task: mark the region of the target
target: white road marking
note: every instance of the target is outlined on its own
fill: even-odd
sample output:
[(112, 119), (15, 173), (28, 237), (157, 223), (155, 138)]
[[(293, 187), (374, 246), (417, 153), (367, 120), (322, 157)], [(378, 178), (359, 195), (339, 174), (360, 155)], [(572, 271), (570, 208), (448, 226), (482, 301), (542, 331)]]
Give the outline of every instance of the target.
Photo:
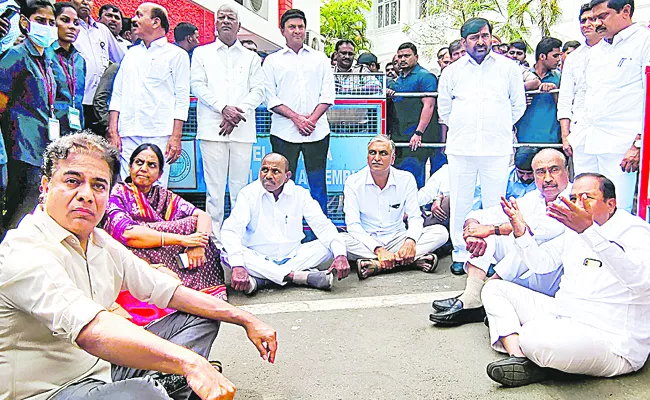
[(243, 306), (238, 307), (255, 315), (263, 315), (283, 313), (326, 311), (357, 309), (386, 308), (407, 305), (426, 304), (438, 299), (445, 299), (459, 295), (462, 291), (449, 291), (445, 292), (438, 292), (394, 295), (333, 299), (306, 301), (285, 302), (258, 304)]

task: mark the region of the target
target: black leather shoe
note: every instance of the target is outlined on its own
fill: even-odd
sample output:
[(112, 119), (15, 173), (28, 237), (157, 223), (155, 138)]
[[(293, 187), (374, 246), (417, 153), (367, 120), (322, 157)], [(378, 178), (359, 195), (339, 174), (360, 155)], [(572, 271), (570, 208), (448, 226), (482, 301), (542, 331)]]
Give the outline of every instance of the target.
[(487, 365), (487, 373), (490, 378), (496, 382), (508, 387), (515, 387), (527, 385), (538, 382), (544, 381), (549, 379), (550, 369), (538, 366), (526, 357), (513, 357), (515, 356), (493, 362)]
[(452, 298), (437, 300), (433, 301), (432, 306), (437, 312), (448, 310), (455, 302), (457, 298), (458, 297), (454, 297)]
[(430, 314), (430, 320), (440, 326), (459, 326), (468, 323), (482, 322), (486, 315), (483, 306), (476, 308), (467, 309), (463, 308), (463, 301), (456, 299), (449, 309)]
[(464, 263), (462, 262), (453, 262), (450, 267), (450, 270), (452, 274), (457, 275), (463, 275), (466, 273), (464, 269)]

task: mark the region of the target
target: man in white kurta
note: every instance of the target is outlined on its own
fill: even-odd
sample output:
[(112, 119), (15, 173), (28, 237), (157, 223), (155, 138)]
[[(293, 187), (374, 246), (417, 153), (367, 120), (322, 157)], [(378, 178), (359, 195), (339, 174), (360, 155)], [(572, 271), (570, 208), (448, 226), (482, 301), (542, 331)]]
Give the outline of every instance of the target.
[[(263, 158), (259, 179), (240, 190), (238, 202), (223, 225), (221, 236), (224, 249), (222, 257), (226, 264), (232, 268), (232, 288), (252, 294), (269, 283), (284, 285), (289, 282), (325, 290), (331, 290), (334, 270), (340, 280), (350, 274), (344, 241), (334, 225), (322, 212), (318, 204), (311, 196), (308, 190), (294, 184), (286, 158), (276, 153), (270, 153)], [(303, 217), (318, 239), (312, 242), (300, 243), (305, 237), (303, 231)]]
[(446, 150), (449, 162), (450, 184), (450, 230), (452, 242), (454, 246), (452, 271), (462, 271), (463, 264), (469, 257), (463, 237), (463, 224), (472, 207), (473, 194), (477, 179), (480, 175), (482, 200), (484, 208), (498, 205), (500, 197), (505, 195), (508, 177), (508, 168), (513, 149), (513, 126), (523, 114), (526, 108), (524, 88), (519, 67), (504, 56), (491, 52), (491, 26), (486, 19), (474, 18), (467, 21), (461, 29), (462, 40), (467, 50), (467, 54), (445, 69), (441, 76), (439, 88), (438, 106), (440, 117), (448, 127)]
[(515, 237), (517, 253), (532, 270), (541, 273), (563, 266), (564, 272), (559, 289), (554, 298), (511, 283), (499, 280), (490, 281), (484, 288), (482, 295), (489, 322), (491, 343), (496, 350), (507, 352), (511, 357), (488, 364), (487, 371), (490, 378), (506, 386), (520, 386), (548, 379), (550, 368), (570, 373), (609, 377), (640, 370), (650, 354), (650, 247), (650, 226), (643, 220), (617, 208), (615, 188), (612, 182), (601, 174), (587, 174), (577, 176), (573, 186), (570, 200), (563, 198), (562, 204), (549, 205), (548, 215), (567, 225), (565, 233), (550, 241), (539, 245), (528, 232), (525, 221), (515, 204), (504, 203), (504, 211), (509, 215)]
[[(448, 240), (448, 232), (443, 225), (434, 225), (424, 228), (422, 215), (418, 204), (417, 187), (414, 176), (409, 172), (400, 170), (392, 167), (395, 157), (395, 144), (384, 135), (378, 135), (368, 143), (368, 166), (347, 178), (344, 190), (344, 212), (348, 233), (344, 234), (349, 258), (357, 261), (358, 277), (362, 279), (381, 271), (391, 270), (397, 266), (414, 266), (426, 272), (434, 272), (437, 266), (437, 258), (433, 252)], [(408, 229), (405, 227), (404, 220), (406, 214)]]
[[(430, 320), (440, 326), (456, 326), (468, 323), (483, 321), (485, 314), (481, 298), (481, 293), (490, 265), (496, 261), (494, 277), (503, 279), (551, 296), (557, 291), (562, 272), (561, 268), (541, 274), (537, 274), (530, 270), (516, 253), (514, 239), (510, 234), (512, 229), (507, 216), (499, 205), (487, 209), (472, 211), (465, 222), (464, 237), (472, 257), (464, 264), (468, 274), (465, 291), (458, 297), (434, 301), (432, 305), (436, 311), (430, 315)], [(558, 236), (564, 232), (564, 225), (546, 215), (547, 204), (555, 201), (560, 194), (567, 196), (570, 192), (566, 158), (561, 151), (554, 149), (543, 149), (534, 158), (532, 163), (537, 190), (530, 192), (516, 201), (527, 223), (531, 233), (538, 243), (542, 243)]]
[(585, 44), (579, 47), (569, 54), (563, 63), (561, 82), (557, 106), (557, 117), (560, 123), (564, 151), (570, 156), (573, 154), (573, 146), (577, 147), (584, 143), (584, 137), (580, 137), (579, 133), (575, 133), (573, 127), (583, 118), (586, 88), (585, 75), (585, 65), (588, 54), (591, 48), (600, 42), (602, 36), (595, 30), (593, 12), (588, 3), (581, 7), (579, 17), (581, 31), (585, 39)]
[(650, 31), (643, 24), (632, 24), (633, 4), (625, 3), (619, 11), (609, 7), (607, 1), (594, 5), (592, 12), (595, 18), (596, 31), (602, 34), (605, 40), (601, 41), (590, 50), (587, 56), (585, 73), (586, 91), (585, 97), (584, 118), (578, 122), (569, 138), (573, 151), (575, 173), (596, 172), (603, 174), (616, 184), (618, 207), (628, 211), (632, 210), (640, 159), (641, 133), (643, 128), (645, 89), (645, 69), (650, 61)]
[(193, 53), (191, 72), (191, 83), (192, 93), (198, 98), (197, 111), (197, 135), (202, 155), (204, 176), (206, 184), (206, 210), (212, 218), (213, 224), (212, 230), (218, 241), (224, 214), (225, 191), (227, 183), (232, 207), (236, 204), (237, 193), (248, 183), (252, 150), (252, 144), (256, 142), (256, 124), (255, 111), (263, 100), (264, 95), (261, 59), (256, 53), (244, 48), (236, 38), (240, 27), (238, 12), (228, 5), (223, 5), (217, 12), (215, 20), (217, 39), (213, 43), (196, 48)]
[(152, 3), (143, 3), (139, 7), (133, 20), (135, 28), (134, 32), (143, 41), (138, 45), (132, 46), (123, 59), (115, 79), (109, 110), (109, 125), (107, 139), (121, 150), (121, 178), (126, 179), (129, 175), (129, 163), (131, 155), (138, 146), (145, 143), (156, 144), (164, 153), (168, 166), (164, 169), (159, 181), (162, 186), (167, 186), (170, 167), (181, 155), (182, 125), (187, 119), (189, 108), (190, 80), (190, 63), (188, 53), (181, 48), (168, 42), (166, 37), (169, 27), (167, 12), (163, 7)]

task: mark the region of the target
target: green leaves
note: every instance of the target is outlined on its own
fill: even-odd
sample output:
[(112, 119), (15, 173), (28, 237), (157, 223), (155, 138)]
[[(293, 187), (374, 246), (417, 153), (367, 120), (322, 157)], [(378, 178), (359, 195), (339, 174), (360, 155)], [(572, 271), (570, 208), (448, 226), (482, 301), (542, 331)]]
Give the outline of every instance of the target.
[(364, 50), (370, 50), (371, 44), (366, 35), (367, 23), (363, 11), (370, 11), (372, 6), (372, 0), (327, 0), (321, 7), (321, 23), (320, 32), (326, 41), (325, 50), (326, 54), (331, 54), (337, 41), (341, 39), (347, 39), (352, 40), (355, 44), (357, 53)]

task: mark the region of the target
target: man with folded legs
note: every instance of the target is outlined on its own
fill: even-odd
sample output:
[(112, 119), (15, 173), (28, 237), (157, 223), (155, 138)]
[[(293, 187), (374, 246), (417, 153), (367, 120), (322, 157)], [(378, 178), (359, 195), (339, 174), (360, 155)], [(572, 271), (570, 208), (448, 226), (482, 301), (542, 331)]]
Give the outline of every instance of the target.
[[(308, 190), (294, 184), (287, 159), (278, 153), (269, 153), (263, 158), (258, 180), (243, 188), (239, 193), (237, 202), (221, 231), (221, 239), (225, 252), (221, 256), (232, 269), (232, 285), (234, 289), (250, 294), (271, 283), (284, 286), (289, 282), (329, 291), (333, 283), (333, 273), (335, 269), (339, 280), (347, 277), (350, 268), (346, 256), (345, 242), (334, 225), (323, 213), (319, 205), (311, 196)], [(303, 217), (318, 239), (301, 244), (305, 236), (303, 232)]]
[(650, 353), (650, 326), (647, 319), (650, 308), (650, 224), (617, 207), (615, 187), (611, 180), (600, 174), (586, 173), (576, 177), (569, 200), (561, 196), (561, 202), (549, 205), (548, 215), (564, 224), (567, 228), (561, 236), (540, 245), (533, 239), (527, 226), (527, 221), (516, 201), (502, 201), (504, 210), (510, 219), (518, 254), (530, 268), (539, 273), (555, 270), (562, 264), (564, 272), (558, 291), (554, 298), (505, 281), (490, 281), (483, 290), (482, 296), (489, 321), (491, 343), (495, 350), (508, 353), (509, 357), (490, 363), (487, 367), (488, 377), (505, 386), (520, 386), (549, 379), (554, 370), (570, 373), (606, 377), (611, 377), (636, 371), (643, 367)]
[[(345, 183), (344, 194), (344, 212), (348, 233), (344, 234), (349, 258), (357, 261), (359, 279), (364, 279), (371, 275), (392, 269), (398, 266), (415, 267), (425, 272), (434, 272), (438, 261), (433, 251), (442, 246), (448, 239), (448, 232), (443, 225), (434, 225), (423, 228), (423, 220), (418, 203), (416, 182), (412, 174), (392, 167), (395, 160), (395, 144), (384, 135), (376, 135), (368, 144), (368, 167), (348, 177)], [(405, 227), (404, 220), (406, 214), (408, 229)]]
[[(560, 268), (541, 274), (534, 273), (516, 254), (514, 239), (510, 234), (512, 229), (507, 216), (499, 205), (470, 213), (465, 223), (464, 238), (471, 257), (464, 265), (468, 275), (465, 290), (459, 297), (434, 301), (433, 306), (436, 311), (430, 315), (430, 320), (440, 326), (455, 326), (467, 323), (484, 321), (485, 313), (481, 299), (481, 292), (491, 263), (496, 260), (495, 277), (510, 281), (531, 289), (551, 296), (557, 291), (562, 269)], [(540, 243), (550, 240), (564, 232), (564, 226), (546, 215), (546, 205), (554, 202), (560, 194), (565, 191), (569, 183), (566, 158), (561, 151), (549, 148), (541, 150), (532, 161), (537, 189), (517, 200), (522, 213), (528, 222), (528, 228), (536, 241)]]
[[(222, 321), (240, 325), (258, 349), (263, 359), (273, 363), (277, 346), (275, 331), (249, 313), (242, 311), (215, 297), (184, 287), (179, 280), (153, 268), (97, 226), (104, 216), (114, 178), (119, 170), (119, 153), (102, 138), (88, 133), (77, 133), (56, 139), (44, 150), (41, 183), (43, 202), (14, 229), (8, 232), (0, 248), (0, 398), (73, 400), (128, 399), (208, 399), (233, 399), (235, 387), (206, 360)], [(107, 310), (125, 288), (137, 299), (177, 311), (152, 323), (143, 329)]]

